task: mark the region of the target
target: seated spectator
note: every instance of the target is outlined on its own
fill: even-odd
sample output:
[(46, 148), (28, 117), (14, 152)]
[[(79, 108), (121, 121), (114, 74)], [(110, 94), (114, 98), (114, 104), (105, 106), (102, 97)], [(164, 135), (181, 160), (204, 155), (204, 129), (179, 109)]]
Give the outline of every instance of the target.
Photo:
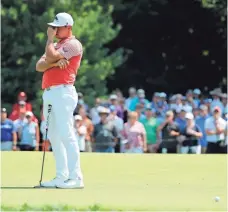
[(215, 107), (219, 107), (221, 111), (221, 113), (223, 113), (224, 107), (221, 101), (220, 102), (220, 97), (222, 93), (221, 89), (217, 88), (213, 90), (210, 92), (210, 96), (211, 94), (213, 99), (210, 105), (210, 106), (211, 113), (212, 115)]
[(202, 154), (206, 153), (207, 146), (206, 133), (204, 126), (205, 126), (205, 121), (210, 117), (208, 113), (208, 107), (205, 105), (201, 105), (200, 108), (200, 115), (197, 119), (196, 117), (196, 125), (199, 126), (200, 130), (201, 131), (203, 135), (200, 139), (201, 151)]
[(201, 152), (201, 148), (199, 140), (202, 136), (202, 132), (201, 132), (199, 127), (195, 124), (194, 117), (192, 113), (186, 113), (185, 117), (187, 121), (187, 123), (183, 134), (185, 138), (184, 139), (181, 143), (180, 153), (185, 154), (189, 153), (196, 154), (200, 154)]
[(39, 146), (40, 138), (39, 127), (37, 123), (33, 121), (32, 120), (33, 114), (31, 111), (27, 111), (26, 114), (27, 123), (19, 130), (19, 136), (21, 140), (20, 143), (20, 150), (23, 151), (35, 151), (33, 150), (39, 151)]
[(87, 114), (86, 110), (83, 106), (79, 108), (78, 116), (79, 114), (82, 118), (82, 123), (86, 128), (87, 133), (85, 139), (85, 151), (88, 152), (92, 152), (92, 139), (91, 137), (93, 133), (94, 127), (93, 123), (92, 122), (88, 117)]
[(94, 146), (95, 152), (97, 152), (114, 153), (114, 148), (118, 139), (118, 133), (114, 123), (108, 120), (108, 116), (110, 112), (109, 109), (102, 107), (99, 111), (100, 119), (101, 119), (100, 123), (96, 124), (94, 128), (93, 139), (94, 137), (94, 142), (95, 148)]
[(20, 92), (18, 95), (18, 102), (13, 105), (12, 111), (18, 111), (20, 107), (20, 106), (19, 102), (21, 101), (25, 102), (25, 107), (26, 111), (32, 111), (32, 107), (31, 103), (27, 102), (27, 96), (25, 92)]
[(135, 112), (130, 112), (128, 118), (128, 122), (124, 124), (124, 129), (122, 133), (123, 136), (126, 140), (124, 150), (124, 152), (129, 153), (142, 153), (147, 151), (147, 147), (146, 132), (144, 127), (143, 124), (138, 121), (138, 114)]
[(8, 119), (7, 117), (7, 113), (6, 108), (1, 108), (1, 151), (6, 151), (17, 150), (17, 137), (15, 128), (13, 123), (12, 120)]
[(78, 143), (80, 152), (84, 152), (85, 150), (85, 138), (87, 133), (87, 129), (86, 128), (83, 124), (82, 121), (82, 117), (79, 115), (77, 115), (73, 118), (75, 118), (75, 130), (76, 136)]
[(146, 118), (142, 119), (141, 122), (144, 126), (146, 131), (147, 139), (147, 148), (149, 153), (156, 153), (157, 151), (157, 129), (159, 125), (158, 120), (154, 117), (155, 111), (155, 109), (152, 109), (149, 104), (149, 106), (147, 106), (145, 114)]
[(133, 100), (132, 101), (130, 105), (130, 111), (135, 111), (136, 109), (136, 107), (139, 103), (142, 104), (146, 106), (146, 105), (150, 103), (149, 102), (145, 97), (145, 91), (142, 89), (138, 89), (137, 93), (137, 97)]
[(164, 122), (159, 126), (157, 131), (158, 140), (157, 145), (159, 145), (159, 152), (166, 153), (177, 153), (178, 149), (178, 143), (177, 138), (180, 134), (180, 130), (179, 125), (175, 122), (174, 121), (174, 115), (173, 111), (167, 111), (166, 114), (166, 118)]
[(225, 131), (227, 130), (226, 127), (226, 121), (222, 118), (221, 117), (221, 111), (220, 107), (216, 106), (213, 111), (213, 116), (208, 118), (205, 123), (205, 129), (207, 137), (207, 142), (208, 144), (206, 153), (210, 154), (227, 153), (227, 145), (225, 141)]
[(133, 87), (129, 88), (129, 89), (128, 93), (129, 91), (129, 96), (126, 100), (125, 103), (125, 107), (129, 110), (130, 110), (130, 106), (133, 100), (135, 100), (137, 97), (136, 93), (136, 89)]
[(96, 98), (95, 100), (95, 104), (94, 106), (90, 111), (90, 115), (93, 125), (98, 124), (100, 121), (100, 117), (98, 111), (98, 107), (101, 106), (101, 102), (100, 98)]

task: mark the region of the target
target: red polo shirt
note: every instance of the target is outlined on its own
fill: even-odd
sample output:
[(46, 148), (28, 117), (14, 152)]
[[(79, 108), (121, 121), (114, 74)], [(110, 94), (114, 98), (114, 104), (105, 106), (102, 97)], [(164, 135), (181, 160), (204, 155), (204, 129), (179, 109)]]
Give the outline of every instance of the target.
[(73, 36), (66, 39), (64, 39), (59, 42), (55, 45), (55, 49), (61, 54), (69, 61), (69, 65), (64, 69), (60, 69), (59, 67), (53, 67), (47, 70), (43, 73), (42, 85), (42, 89), (48, 88), (48, 87), (57, 85), (66, 84), (71, 84), (73, 85), (76, 79), (77, 72), (80, 65), (81, 60), (83, 51), (81, 43)]

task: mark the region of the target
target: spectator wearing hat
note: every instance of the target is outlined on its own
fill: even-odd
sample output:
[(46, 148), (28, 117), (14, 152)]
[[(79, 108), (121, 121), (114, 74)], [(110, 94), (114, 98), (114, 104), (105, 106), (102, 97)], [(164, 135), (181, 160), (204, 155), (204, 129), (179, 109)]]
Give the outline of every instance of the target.
[(96, 124), (94, 127), (93, 137), (94, 139), (94, 146), (95, 152), (101, 152), (110, 153), (114, 153), (115, 149), (114, 150), (117, 140), (118, 142), (118, 133), (116, 128), (113, 122), (108, 120), (108, 115), (109, 117), (110, 110), (104, 107), (100, 107), (99, 109), (100, 121), (101, 119), (100, 123)]
[(12, 120), (8, 119), (7, 116), (7, 112), (6, 108), (1, 108), (1, 151), (6, 151), (17, 150), (17, 136), (15, 128), (13, 123)]
[(75, 131), (79, 147), (80, 152), (84, 152), (85, 150), (85, 138), (87, 133), (87, 129), (86, 128), (83, 124), (82, 121), (82, 117), (80, 115), (76, 115), (74, 116), (75, 120)]
[(36, 122), (32, 121), (33, 114), (31, 111), (27, 111), (25, 115), (27, 122), (23, 127), (19, 129), (19, 136), (21, 140), (20, 143), (20, 150), (23, 151), (35, 151), (33, 150), (39, 151), (40, 134), (39, 130), (39, 126)]
[(220, 102), (220, 97), (222, 93), (221, 89), (219, 88), (217, 88), (215, 89), (210, 92), (210, 95), (212, 95), (212, 99), (213, 99), (210, 105), (211, 114), (213, 114), (214, 110), (215, 107), (219, 107), (221, 112), (222, 113), (223, 113), (224, 107), (221, 101)]
[(225, 142), (225, 131), (227, 130), (226, 127), (226, 122), (221, 116), (221, 110), (219, 106), (215, 106), (213, 110), (213, 116), (207, 119), (205, 123), (205, 129), (207, 137), (206, 137), (208, 145), (207, 148), (207, 153), (211, 154), (222, 153), (227, 153), (227, 145)]
[(88, 152), (92, 152), (92, 137), (94, 129), (94, 126), (91, 120), (88, 118), (86, 110), (84, 107), (80, 107), (79, 112), (79, 114), (82, 118), (82, 124), (86, 127), (87, 133), (85, 139), (85, 151)]
[(166, 114), (166, 118), (164, 122), (158, 127), (157, 131), (158, 140), (157, 145), (159, 145), (159, 152), (166, 153), (177, 153), (178, 147), (178, 143), (177, 138), (180, 134), (180, 130), (179, 126), (174, 120), (174, 115), (173, 111), (167, 111)]
[[(117, 131), (117, 134), (120, 135), (123, 129), (124, 125), (124, 123), (122, 119), (117, 116), (117, 111), (115, 106), (113, 105), (112, 105), (109, 107), (110, 113), (107, 119), (109, 120), (107, 121), (113, 122), (114, 125)], [(118, 152), (119, 154), (120, 150), (120, 140), (118, 140), (118, 142), (116, 144), (115, 148), (115, 152)]]
[(135, 112), (130, 112), (128, 115), (128, 123), (127, 121), (124, 125), (124, 129), (122, 132), (122, 134), (126, 142), (125, 143), (124, 151), (127, 153), (142, 153), (147, 151), (147, 147), (146, 132), (143, 124), (138, 121), (138, 114)]
[[(18, 102), (18, 110), (12, 110), (14, 111), (10, 114), (9, 119), (13, 120), (14, 121), (18, 119), (20, 115), (20, 111), (29, 111), (31, 110), (27, 110), (26, 107), (26, 102), (22, 100)], [(33, 115), (33, 116), (32, 118), (34, 122), (38, 123), (38, 119)]]
[(145, 118), (140, 121), (144, 126), (146, 132), (147, 140), (147, 148), (149, 153), (156, 153), (157, 151), (158, 146), (157, 145), (157, 129), (159, 125), (159, 124), (158, 120), (154, 117), (155, 113), (155, 109), (152, 109), (150, 105), (149, 104), (146, 108), (145, 116), (146, 116)]
[(196, 154), (200, 154), (201, 152), (201, 148), (199, 140), (202, 136), (202, 132), (201, 132), (199, 127), (195, 124), (194, 117), (195, 116), (191, 113), (186, 113), (185, 117), (187, 121), (186, 127), (185, 127), (183, 135), (184, 135), (184, 139), (181, 143), (180, 153), (185, 154), (189, 153)]
[(101, 102), (100, 98), (96, 98), (95, 100), (95, 104), (93, 108), (90, 110), (90, 114), (91, 120), (93, 124), (94, 125), (99, 123), (100, 121), (100, 117), (98, 111), (98, 107), (101, 106)]
[(197, 88), (193, 90), (193, 102), (196, 108), (199, 108), (200, 104), (200, 98), (199, 98), (201, 94), (201, 93), (200, 89)]
[(109, 106), (112, 105), (114, 105), (116, 109), (117, 113), (117, 116), (121, 118), (122, 120), (124, 117), (124, 108), (121, 108), (119, 104), (118, 97), (116, 94), (111, 94), (113, 95), (110, 95), (109, 99), (110, 103)]
[(135, 101), (137, 97), (136, 93), (136, 89), (134, 87), (130, 87), (128, 93), (129, 91), (129, 97), (126, 99), (125, 104), (126, 108), (129, 110), (130, 110), (130, 106), (133, 100), (134, 101)]
[[(197, 101), (198, 100), (194, 101), (194, 97), (197, 97), (197, 90), (191, 91), (193, 90), (189, 89), (186, 93), (186, 100), (187, 104), (191, 106), (192, 108), (196, 108), (198, 106), (194, 103), (197, 102)], [(193, 92), (195, 91), (195, 93)]]
[(130, 111), (135, 111), (136, 109), (136, 107), (139, 103), (144, 105), (145, 107), (149, 102), (145, 97), (145, 91), (142, 89), (138, 89), (137, 94), (137, 98), (136, 98), (133, 100), (132, 101), (130, 105)]
[(31, 103), (27, 102), (27, 96), (25, 92), (20, 92), (18, 95), (18, 102), (14, 104), (13, 107), (12, 111), (18, 111), (20, 107), (20, 103), (19, 102), (21, 101), (25, 102), (25, 107), (26, 111), (32, 111), (32, 107)]
[(196, 117), (196, 125), (199, 126), (200, 130), (202, 133), (202, 137), (200, 138), (201, 152), (201, 153), (205, 154), (206, 152), (207, 147), (206, 132), (204, 127), (205, 125), (206, 120), (210, 117), (208, 111), (208, 107), (205, 105), (201, 105), (200, 108), (200, 115), (197, 119)]

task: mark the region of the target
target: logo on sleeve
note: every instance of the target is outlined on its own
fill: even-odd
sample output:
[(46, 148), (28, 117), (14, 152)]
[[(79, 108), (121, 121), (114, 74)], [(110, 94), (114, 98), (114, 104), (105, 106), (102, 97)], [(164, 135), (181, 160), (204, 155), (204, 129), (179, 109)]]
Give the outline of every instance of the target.
[(68, 52), (69, 51), (65, 48), (67, 47), (64, 47), (62, 48), (64, 52)]

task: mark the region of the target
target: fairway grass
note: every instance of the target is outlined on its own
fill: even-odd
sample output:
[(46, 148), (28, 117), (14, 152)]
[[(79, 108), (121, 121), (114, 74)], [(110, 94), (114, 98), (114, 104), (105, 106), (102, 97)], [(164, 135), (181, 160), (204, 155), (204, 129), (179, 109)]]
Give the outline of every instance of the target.
[[(111, 154), (87, 153), (81, 154), (81, 163), (84, 176), (85, 188), (81, 190), (71, 189), (37, 189), (31, 188), (39, 183), (42, 158), (42, 152), (1, 152), (1, 197), (2, 211), (13, 210), (44, 210), (49, 211), (54, 210), (65, 211), (69, 210), (88, 211), (117, 211), (121, 210), (142, 211), (227, 211), (227, 160), (226, 155), (159, 155), (147, 154), (143, 155), (135, 154)], [(51, 151), (46, 156), (44, 172), (44, 180), (49, 180), (55, 177), (55, 172), (54, 161)], [(221, 197), (219, 202), (214, 201), (215, 196)]]

